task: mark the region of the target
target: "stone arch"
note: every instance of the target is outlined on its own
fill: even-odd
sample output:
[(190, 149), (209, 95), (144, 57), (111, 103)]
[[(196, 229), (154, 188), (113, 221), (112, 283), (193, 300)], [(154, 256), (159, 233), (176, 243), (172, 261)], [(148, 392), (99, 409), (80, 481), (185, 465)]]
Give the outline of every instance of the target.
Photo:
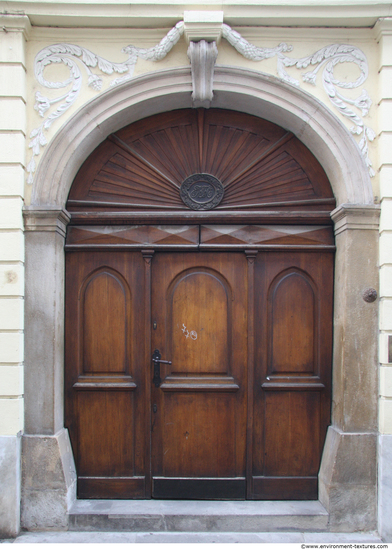
[[(242, 111), (271, 121), (293, 132), (316, 156), (326, 171), (338, 204), (371, 204), (373, 200), (371, 184), (364, 160), (356, 143), (350, 133), (328, 108), (311, 95), (272, 76), (244, 69), (220, 66), (215, 69), (214, 87), (215, 93), (212, 106)], [(109, 134), (132, 122), (151, 115), (174, 109), (191, 107), (191, 76), (189, 67), (158, 71), (138, 77), (102, 94), (81, 108), (59, 131), (49, 144), (39, 164), (32, 193), (32, 206), (64, 207), (72, 181), (83, 161)]]
[[(356, 143), (347, 129), (322, 103), (307, 93), (272, 76), (238, 68), (218, 66), (215, 70), (213, 106), (246, 112), (269, 120), (293, 132), (319, 160), (329, 178), (338, 206), (332, 214), (335, 225), (336, 247), (332, 425), (327, 436), (320, 473), (319, 498), (328, 516), (329, 528), (342, 531), (371, 530), (376, 528), (377, 390), (377, 302), (370, 304), (362, 299), (364, 289), (378, 288), (378, 207), (373, 204), (372, 190), (367, 168)], [(55, 455), (61, 466), (62, 478), (49, 478), (37, 489), (22, 485), (22, 526), (27, 529), (67, 526), (67, 508), (75, 498), (75, 476), (72, 453), (63, 421), (64, 257), (64, 238), (69, 216), (64, 209), (73, 179), (85, 159), (109, 134), (139, 119), (168, 110), (191, 107), (192, 86), (190, 68), (176, 68), (158, 71), (138, 77), (100, 95), (83, 107), (65, 123), (47, 147), (36, 172), (31, 205), (24, 211), (26, 238), (25, 362), (25, 431), (23, 447), (23, 466), (40, 484), (42, 467), (49, 469)], [(37, 510), (35, 503), (37, 491), (44, 495), (47, 503)]]

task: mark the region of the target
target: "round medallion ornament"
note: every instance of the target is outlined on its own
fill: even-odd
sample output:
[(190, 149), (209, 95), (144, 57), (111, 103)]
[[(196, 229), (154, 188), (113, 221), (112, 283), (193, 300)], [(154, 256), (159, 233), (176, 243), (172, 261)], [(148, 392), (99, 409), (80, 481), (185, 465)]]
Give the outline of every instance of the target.
[(198, 173), (200, 174), (194, 174), (185, 179), (182, 184), (180, 190), (180, 196), (185, 205), (194, 210), (209, 210), (218, 206), (222, 199), (224, 194), (224, 189), (222, 183), (215, 177), (209, 174)]

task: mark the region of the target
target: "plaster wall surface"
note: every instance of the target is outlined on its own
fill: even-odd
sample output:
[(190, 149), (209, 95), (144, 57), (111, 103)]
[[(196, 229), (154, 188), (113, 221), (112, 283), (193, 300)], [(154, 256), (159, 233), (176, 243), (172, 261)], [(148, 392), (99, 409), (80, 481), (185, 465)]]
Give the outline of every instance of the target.
[[(9, 33), (3, 33), (0, 50), (0, 71), (5, 70), (14, 86), (10, 85), (9, 90), (0, 89), (0, 155), (0, 311), (0, 410), (0, 435), (16, 435), (23, 427), (23, 339), (24, 317), (24, 277), (23, 268), (24, 258), (22, 213), (24, 194), (25, 143), (26, 117), (25, 37), (22, 31), (16, 30)], [(10, 117), (10, 107), (15, 115)]]
[(0, 535), (9, 537), (18, 535), (20, 527), (20, 434), (24, 426), (23, 371), (24, 287), (24, 248), (22, 212), (24, 193), (25, 144), (26, 122), (26, 89), (25, 36), (22, 27), (6, 33), (2, 32), (0, 43), (0, 214), (0, 489)]
[[(380, 86), (379, 93), (379, 134), (378, 138), (380, 145), (380, 180), (382, 181), (380, 197), (381, 201), (380, 238), (380, 349), (379, 357), (380, 363), (380, 400), (379, 404), (380, 424), (380, 432), (384, 434), (392, 434), (392, 399), (390, 389), (390, 385), (392, 377), (391, 359), (388, 352), (389, 337), (392, 333), (392, 297), (391, 293), (392, 279), (392, 158), (390, 144), (392, 140), (392, 92), (390, 88)], [(392, 71), (392, 22), (388, 25), (384, 22), (380, 27), (379, 38), (380, 53), (379, 69), (381, 78)]]
[(379, 419), (378, 478), (379, 482), (378, 503), (378, 519), (379, 531), (385, 541), (392, 541), (392, 488), (390, 472), (392, 440), (392, 355), (389, 351), (389, 341), (392, 336), (392, 186), (392, 156), (391, 152), (392, 134), (392, 89), (389, 85), (392, 77), (392, 20), (386, 20), (378, 24), (379, 62), (379, 71), (380, 75), (378, 104), (379, 108), (379, 132), (378, 136), (379, 146), (380, 197), (381, 205), (379, 262), (380, 267), (379, 342), (379, 358), (380, 366), (379, 389)]
[[(58, 26), (71, 27), (75, 26), (98, 27), (162, 27), (174, 25), (185, 9), (218, 10), (222, 9), (222, 0), (212, 0), (207, 4), (198, 5), (192, 0), (138, 0), (130, 4), (125, 0), (115, 0), (109, 3), (104, 0), (85, 0), (82, 5), (76, 0), (51, 0), (50, 5), (32, 0), (9, 0), (6, 4), (8, 13), (17, 13), (26, 12), (34, 26)], [(345, 0), (344, 4), (331, 0), (320, 0), (316, 3), (305, 0), (268, 0), (264, 3), (257, 0), (225, 0), (225, 18), (229, 24), (281, 26), (303, 26), (320, 27), (324, 26), (359, 27), (372, 27), (380, 17), (390, 16), (390, 0), (378, 0), (377, 5), (366, 0)]]

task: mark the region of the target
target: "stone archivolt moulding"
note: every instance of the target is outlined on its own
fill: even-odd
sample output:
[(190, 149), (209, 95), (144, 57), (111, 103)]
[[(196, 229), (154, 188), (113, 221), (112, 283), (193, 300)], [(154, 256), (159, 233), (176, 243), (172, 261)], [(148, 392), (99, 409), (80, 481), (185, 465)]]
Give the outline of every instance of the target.
[[(87, 85), (101, 92), (103, 81), (97, 70), (106, 75), (121, 74), (110, 82), (111, 87), (132, 79), (137, 59), (159, 61), (168, 54), (184, 33), (184, 21), (179, 21), (156, 46), (146, 49), (130, 45), (123, 48), (122, 52), (128, 54), (128, 59), (122, 63), (113, 63), (80, 46), (63, 43), (52, 45), (41, 50), (36, 56), (34, 67), (36, 79), (44, 87), (50, 89), (71, 88), (65, 93), (52, 100), (36, 91), (34, 107), (43, 119), (43, 123), (31, 132), (29, 146), (32, 150), (32, 157), (27, 167), (29, 184), (33, 183), (36, 166), (35, 157), (39, 156), (42, 148), (47, 144), (45, 133), (57, 119), (63, 115), (78, 98), (83, 82), (82, 73), (78, 65), (83, 66), (87, 74)], [(375, 132), (365, 124), (362, 117), (367, 117), (372, 101), (364, 88), (356, 99), (347, 98), (338, 90), (359, 88), (368, 78), (368, 63), (365, 55), (356, 45), (334, 44), (323, 48), (311, 55), (300, 59), (290, 57), (286, 54), (292, 51), (293, 47), (283, 42), (274, 48), (258, 47), (250, 43), (226, 24), (221, 24), (221, 35), (245, 58), (258, 62), (273, 57), (277, 57), (277, 74), (284, 81), (293, 86), (299, 86), (300, 82), (288, 74), (286, 68), (294, 67), (300, 70), (313, 66), (312, 70), (302, 73), (302, 80), (315, 86), (318, 73), (323, 66), (322, 78), (323, 86), (333, 106), (346, 118), (352, 122), (351, 133), (361, 138), (358, 144), (372, 178), (375, 174), (368, 153), (368, 142), (375, 139)], [(194, 106), (209, 108), (213, 97), (213, 82), (214, 68), (218, 52), (215, 40), (208, 42), (204, 40), (197, 42), (191, 40), (187, 54), (191, 62), (193, 93), (192, 98)], [(360, 71), (360, 75), (354, 82), (341, 82), (334, 77), (334, 67), (340, 63), (355, 63)], [(46, 80), (43, 75), (44, 69), (52, 63), (62, 63), (68, 67), (70, 72), (69, 78), (61, 82), (54, 82)], [(60, 104), (50, 114), (45, 115), (55, 104)]]

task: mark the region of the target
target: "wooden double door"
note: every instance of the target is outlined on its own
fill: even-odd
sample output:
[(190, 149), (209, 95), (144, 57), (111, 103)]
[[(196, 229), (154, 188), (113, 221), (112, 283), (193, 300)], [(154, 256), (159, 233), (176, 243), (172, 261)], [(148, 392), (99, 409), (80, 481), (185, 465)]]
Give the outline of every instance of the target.
[(66, 424), (69, 430), (77, 468), (79, 498), (290, 499), (317, 499), (317, 477), (326, 431), (330, 419), (333, 256), (330, 251), (273, 251), (263, 250), (211, 251), (178, 251), (143, 250), (69, 251), (66, 259)]

